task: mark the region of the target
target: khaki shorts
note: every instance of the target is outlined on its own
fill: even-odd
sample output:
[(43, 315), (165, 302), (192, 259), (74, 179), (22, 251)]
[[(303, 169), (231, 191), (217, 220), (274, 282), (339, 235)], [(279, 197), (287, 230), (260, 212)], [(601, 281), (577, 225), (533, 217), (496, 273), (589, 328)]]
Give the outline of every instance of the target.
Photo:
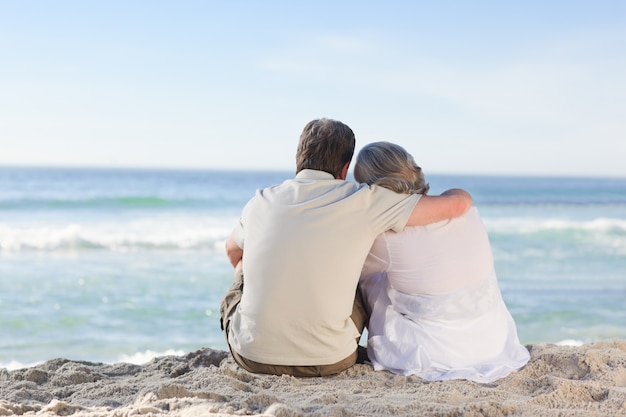
[[(326, 376), (336, 374), (345, 370), (357, 363), (363, 363), (366, 359), (365, 350), (361, 347), (348, 357), (334, 364), (310, 366), (293, 366), (264, 364), (253, 361), (243, 357), (233, 350), (228, 341), (228, 330), (231, 317), (241, 300), (243, 288), (243, 273), (240, 268), (235, 271), (235, 278), (233, 284), (222, 300), (220, 308), (220, 322), (221, 328), (225, 333), (226, 339), (235, 362), (244, 369), (253, 373), (260, 373), (278, 375), (286, 374), (298, 377), (305, 377)], [(360, 333), (362, 333), (367, 321), (368, 315), (360, 289), (357, 289), (351, 317)], [(359, 341), (357, 338), (357, 345)]]

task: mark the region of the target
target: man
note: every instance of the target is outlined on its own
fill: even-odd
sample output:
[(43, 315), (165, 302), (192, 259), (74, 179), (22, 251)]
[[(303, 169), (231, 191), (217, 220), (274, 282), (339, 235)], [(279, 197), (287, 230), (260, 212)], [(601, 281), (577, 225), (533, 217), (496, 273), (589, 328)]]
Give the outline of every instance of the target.
[(243, 209), (239, 222), (226, 244), (227, 255), (235, 270), (235, 282), (222, 301), (221, 320), (232, 355), (241, 367), (251, 372), (300, 376), (323, 376), (341, 372), (356, 363), (358, 342), (367, 320), (367, 315), (357, 287), (363, 263), (376, 236), (387, 230), (401, 231), (406, 225), (422, 225), (461, 215), (471, 207), (471, 197), (464, 190), (451, 190), (440, 196), (428, 196), (399, 194), (382, 187), (361, 185), (345, 181), (355, 146), (355, 138), (351, 129), (340, 121), (319, 118), (308, 123), (301, 134), (296, 157), (297, 168), (295, 178), (278, 185), (259, 190)]

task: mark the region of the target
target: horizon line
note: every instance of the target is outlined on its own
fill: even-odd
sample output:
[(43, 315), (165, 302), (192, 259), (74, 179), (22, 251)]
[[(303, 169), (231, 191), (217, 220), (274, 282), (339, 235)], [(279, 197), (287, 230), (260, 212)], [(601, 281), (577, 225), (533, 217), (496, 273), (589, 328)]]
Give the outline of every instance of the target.
[[(57, 169), (62, 170), (108, 170), (113, 171), (117, 170), (122, 171), (178, 171), (197, 172), (204, 171), (209, 172), (213, 171), (232, 172), (251, 172), (284, 173), (291, 172), (295, 177), (295, 167), (290, 168), (284, 167), (277, 168), (271, 167), (209, 167), (191, 166), (187, 167), (177, 166), (139, 165), (92, 165), (70, 164), (12, 164), (0, 163), (0, 169), (14, 169), (53, 170)], [(589, 174), (585, 175), (566, 173), (528, 173), (498, 172), (470, 172), (434, 170), (424, 175), (448, 176), (489, 177), (532, 178), (578, 178), (603, 179), (626, 180), (626, 174), (621, 175), (613, 174)], [(352, 175), (352, 166), (348, 174)]]

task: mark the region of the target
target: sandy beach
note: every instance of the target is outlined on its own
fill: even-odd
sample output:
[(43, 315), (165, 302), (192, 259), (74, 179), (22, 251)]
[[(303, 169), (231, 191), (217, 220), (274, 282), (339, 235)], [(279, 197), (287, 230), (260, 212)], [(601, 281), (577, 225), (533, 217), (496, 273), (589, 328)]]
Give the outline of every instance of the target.
[(602, 341), (577, 347), (542, 344), (527, 346), (531, 353), (531, 360), (524, 368), (494, 383), (482, 384), (466, 381), (428, 382), (412, 376), (399, 376), (386, 372), (376, 372), (368, 365), (358, 365), (334, 377), (304, 379), (287, 376), (255, 375), (238, 368), (227, 352), (209, 349), (202, 349), (183, 356), (159, 357), (142, 366), (124, 363), (106, 364), (57, 359), (29, 368), (10, 371), (0, 368), (0, 415), (75, 416), (225, 416), (242, 415), (265, 416), (605, 416), (626, 416), (626, 339)]

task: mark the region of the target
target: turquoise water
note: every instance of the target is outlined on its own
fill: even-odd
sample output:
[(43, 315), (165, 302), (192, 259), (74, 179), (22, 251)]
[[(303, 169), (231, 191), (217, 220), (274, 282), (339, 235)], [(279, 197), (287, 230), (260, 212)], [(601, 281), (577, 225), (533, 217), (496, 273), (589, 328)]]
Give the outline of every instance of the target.
[[(16, 368), (57, 357), (104, 362), (126, 361), (140, 363), (163, 353), (181, 354), (203, 347), (226, 348), (218, 321), (220, 299), (233, 277), (222, 247), (244, 205), (256, 188), (278, 183), (292, 176), (292, 172), (261, 172), (0, 168), (0, 367)], [(626, 179), (485, 177), (432, 175), (427, 177), (433, 194), (450, 187), (461, 187), (470, 191), (487, 227), (494, 252), (497, 273), (505, 301), (515, 319), (522, 343), (563, 342), (577, 343), (616, 337), (626, 338)]]

